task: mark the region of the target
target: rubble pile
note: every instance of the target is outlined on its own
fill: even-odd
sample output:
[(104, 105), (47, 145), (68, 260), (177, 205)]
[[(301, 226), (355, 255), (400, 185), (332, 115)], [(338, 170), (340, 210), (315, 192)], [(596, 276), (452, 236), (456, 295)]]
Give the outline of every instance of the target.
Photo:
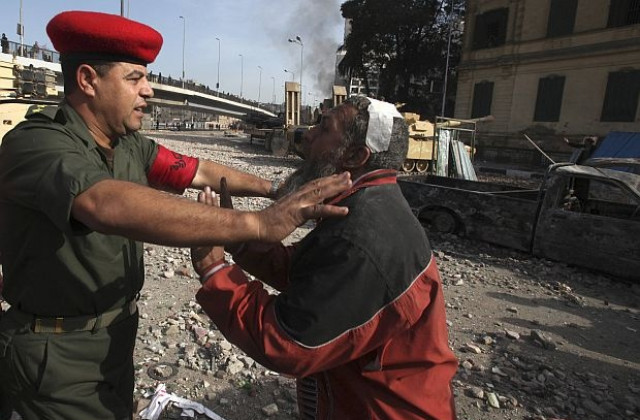
[[(640, 283), (632, 284), (521, 253), (448, 235), (430, 237), (437, 257), (444, 285), (451, 345), (461, 363), (454, 381), (458, 418), (462, 420), (499, 419), (535, 420), (552, 419), (640, 419)], [(158, 384), (165, 384), (170, 392), (204, 405), (227, 420), (270, 419), (296, 419), (297, 413), (294, 380), (264, 368), (225, 339), (202, 311), (194, 297), (200, 283), (190, 266), (189, 250), (145, 245), (146, 282), (139, 303), (141, 317), (135, 357), (138, 412), (148, 405)], [(268, 178), (284, 177), (294, 169), (297, 158), (271, 157), (244, 138), (193, 134), (185, 141), (175, 141), (164, 134), (158, 141), (179, 152), (207, 158)], [(268, 199), (234, 198), (236, 209), (255, 210), (270, 204)], [(312, 226), (306, 226), (293, 233), (287, 241), (294, 241), (304, 236)], [(179, 418), (180, 411), (169, 408), (162, 418)], [(192, 200), (196, 193), (190, 190), (187, 194)]]

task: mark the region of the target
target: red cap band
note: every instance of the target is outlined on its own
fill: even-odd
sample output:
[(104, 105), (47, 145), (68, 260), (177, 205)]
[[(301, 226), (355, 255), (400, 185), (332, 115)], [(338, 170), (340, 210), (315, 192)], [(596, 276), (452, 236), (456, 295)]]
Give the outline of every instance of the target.
[(158, 144), (158, 153), (156, 158), (151, 167), (147, 176), (149, 185), (155, 188), (171, 192), (182, 194), (186, 188), (190, 186), (198, 169), (199, 159), (183, 155), (172, 151)]

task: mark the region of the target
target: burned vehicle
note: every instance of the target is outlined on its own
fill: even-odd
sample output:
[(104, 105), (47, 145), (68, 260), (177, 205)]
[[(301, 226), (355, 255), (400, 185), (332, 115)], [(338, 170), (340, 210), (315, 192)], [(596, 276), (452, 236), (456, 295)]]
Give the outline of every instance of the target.
[(404, 195), (418, 218), (429, 231), (456, 233), (472, 238), (531, 253), (538, 256), (607, 273), (622, 278), (640, 281), (640, 175), (634, 172), (640, 165), (640, 159), (600, 159), (582, 164), (562, 163), (550, 165), (538, 189), (528, 189), (491, 183), (422, 175), (400, 177), (399, 183)]

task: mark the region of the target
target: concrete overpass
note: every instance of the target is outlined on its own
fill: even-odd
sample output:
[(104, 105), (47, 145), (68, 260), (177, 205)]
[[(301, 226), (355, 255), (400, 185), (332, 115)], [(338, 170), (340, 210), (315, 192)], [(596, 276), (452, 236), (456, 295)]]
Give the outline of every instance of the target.
[[(231, 95), (219, 95), (213, 91), (206, 89), (202, 85), (191, 82), (186, 83), (186, 88), (181, 87), (182, 81), (163, 76), (160, 84), (158, 75), (149, 74), (150, 83), (154, 91), (155, 96), (146, 102), (152, 105), (220, 114), (243, 119), (250, 115), (265, 117), (277, 117), (274, 113), (256, 106), (256, 104)], [(31, 64), (35, 69), (44, 68), (56, 74), (56, 87), (59, 97), (63, 95), (61, 67), (57, 60), (57, 53), (47, 50), (43, 50), (56, 60), (56, 61), (44, 60), (40, 57), (34, 58), (10, 54), (0, 53), (0, 60), (10, 66), (17, 64), (27, 69)]]
[(198, 111), (215, 113), (243, 119), (250, 114), (268, 117), (277, 117), (274, 113), (238, 99), (231, 99), (215, 95), (215, 92), (207, 93), (155, 82), (150, 82), (151, 85), (154, 90), (154, 98), (147, 100), (148, 104), (153, 105)]

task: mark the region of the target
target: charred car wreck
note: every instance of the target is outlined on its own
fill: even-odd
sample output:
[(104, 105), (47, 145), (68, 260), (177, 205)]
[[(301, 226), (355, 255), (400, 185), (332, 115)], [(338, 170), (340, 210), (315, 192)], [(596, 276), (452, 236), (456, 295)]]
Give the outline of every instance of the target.
[(640, 280), (640, 189), (640, 159), (595, 159), (582, 164), (562, 163), (550, 165), (538, 189), (527, 189), (491, 183), (422, 175), (400, 177), (399, 183), (405, 197), (416, 215), (429, 231), (454, 233), (531, 253), (537, 256), (588, 268), (636, 281)]

